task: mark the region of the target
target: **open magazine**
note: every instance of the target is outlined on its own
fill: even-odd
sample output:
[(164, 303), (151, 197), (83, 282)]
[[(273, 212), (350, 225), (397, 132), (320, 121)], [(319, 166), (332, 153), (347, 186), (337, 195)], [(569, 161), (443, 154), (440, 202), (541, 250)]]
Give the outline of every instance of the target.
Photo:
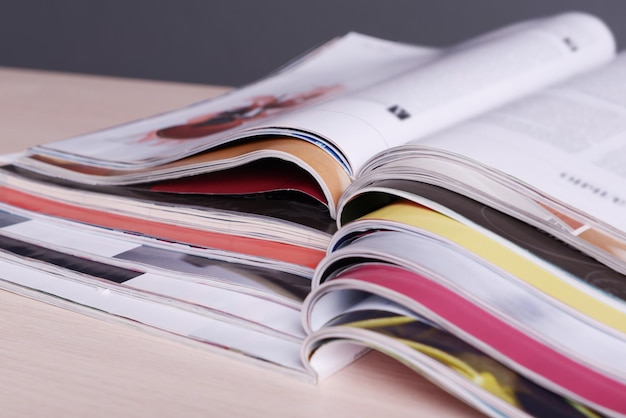
[[(318, 185), (319, 195), (334, 216), (337, 201), (344, 189), (368, 159), (378, 152), (426, 135), (606, 63), (614, 57), (614, 40), (606, 26), (596, 18), (585, 14), (570, 13), (514, 25), (444, 50), (437, 50), (395, 43), (353, 33), (328, 43), (266, 78), (217, 98), (179, 110), (110, 129), (35, 147), (17, 164), (46, 174), (86, 184), (129, 184), (183, 177), (232, 168), (260, 159), (281, 159), (296, 164), (307, 171)], [(251, 183), (269, 171), (269, 165), (246, 179)], [(162, 186), (175, 190), (176, 185)]]
[(598, 18), (580, 13), (568, 13), (511, 26), (442, 50), (395, 43), (353, 33), (325, 44), (262, 80), (219, 97), (178, 110), (93, 133), (37, 146), (22, 154), (6, 157), (0, 171), (0, 287), (108, 320), (121, 321), (170, 338), (222, 352), (313, 381), (321, 381), (373, 348), (387, 353), (490, 416), (626, 416), (626, 370), (621, 359), (626, 351), (624, 232), (620, 144), (626, 98), (622, 84), (626, 60), (616, 57), (613, 35)]

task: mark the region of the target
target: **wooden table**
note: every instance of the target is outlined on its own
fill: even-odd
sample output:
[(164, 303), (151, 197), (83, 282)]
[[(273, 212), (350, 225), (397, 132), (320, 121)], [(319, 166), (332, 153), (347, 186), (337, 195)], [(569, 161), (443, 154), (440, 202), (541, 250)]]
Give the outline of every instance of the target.
[[(370, 417), (393, 416), (433, 417), (478, 416), (475, 412), (403, 366), (379, 353), (371, 353), (323, 383), (316, 386), (224, 356), (157, 337), (121, 324), (108, 323), (9, 293), (0, 290), (0, 416), (92, 417), (101, 416), (259, 417)], [(175, 108), (209, 97), (225, 90), (219, 87), (55, 73), (27, 70), (0, 68), (0, 151), (4, 153), (21, 151), (28, 146), (90, 131)]]

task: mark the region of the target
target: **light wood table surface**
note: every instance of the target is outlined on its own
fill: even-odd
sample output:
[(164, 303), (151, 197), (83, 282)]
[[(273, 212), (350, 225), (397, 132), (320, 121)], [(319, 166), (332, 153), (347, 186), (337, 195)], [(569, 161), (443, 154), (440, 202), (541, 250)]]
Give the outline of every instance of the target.
[[(319, 385), (313, 385), (205, 350), (166, 340), (122, 324), (109, 323), (0, 290), (0, 415), (4, 417), (87, 417), (110, 416), (139, 417), (245, 417), (249, 416), (298, 417), (436, 417), (479, 416), (479, 414), (396, 362), (379, 353), (371, 353)], [(0, 68), (0, 153), (18, 152), (32, 145), (87, 132), (172, 109), (215, 95), (226, 89), (213, 86), (123, 79), (6, 68)]]

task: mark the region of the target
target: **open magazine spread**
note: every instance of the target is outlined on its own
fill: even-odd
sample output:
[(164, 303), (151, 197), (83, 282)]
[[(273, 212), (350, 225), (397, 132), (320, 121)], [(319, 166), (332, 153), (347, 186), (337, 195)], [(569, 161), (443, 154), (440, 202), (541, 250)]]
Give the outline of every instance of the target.
[[(378, 152), (436, 131), (572, 76), (604, 64), (613, 57), (615, 48), (612, 36), (603, 24), (591, 16), (573, 13), (516, 25), (442, 51), (388, 42), (357, 34), (351, 34), (323, 46), (271, 76), (220, 97), (169, 113), (86, 135), (42, 145), (30, 151), (29, 158), (19, 163), (46, 173), (76, 181), (94, 184), (137, 182), (151, 180), (153, 170), (161, 176), (179, 177), (186, 166), (181, 159), (237, 141), (259, 138), (287, 137), (314, 144), (330, 153), (349, 177), (354, 177), (364, 162)], [(254, 158), (282, 158), (297, 163), (301, 161), (298, 154), (263, 148), (257, 151), (241, 151), (231, 157), (200, 163), (202, 171), (215, 171), (242, 164)], [(337, 192), (329, 190), (321, 178), (325, 169), (318, 171), (313, 163), (303, 164), (319, 182), (333, 213)], [(161, 165), (181, 160), (171, 171)], [(189, 162), (194, 167), (197, 174), (197, 163)]]
[(0, 287), (106, 320), (118, 321), (189, 344), (215, 350), (311, 381), (320, 382), (373, 349), (386, 353), (489, 416), (626, 416), (626, 219), (625, 215), (626, 54), (616, 55), (611, 31), (593, 15), (567, 13), (513, 25), (445, 49), (413, 46), (352, 33), (328, 42), (257, 82), (182, 109), (68, 139), (47, 143), (2, 159), (0, 170)]

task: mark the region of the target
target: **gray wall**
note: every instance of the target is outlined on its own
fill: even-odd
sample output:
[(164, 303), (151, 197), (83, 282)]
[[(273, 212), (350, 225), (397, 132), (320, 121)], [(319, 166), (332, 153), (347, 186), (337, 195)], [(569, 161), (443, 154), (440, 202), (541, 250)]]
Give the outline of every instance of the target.
[(293, 57), (335, 36), (352, 30), (389, 39), (435, 46), (444, 46), (514, 21), (570, 10), (588, 11), (604, 19), (614, 29), (620, 49), (626, 47), (626, 0), (311, 0), (228, 0), (109, 0), (4, 0), (0, 9), (0, 65), (190, 82), (237, 85), (249, 82), (267, 73)]

